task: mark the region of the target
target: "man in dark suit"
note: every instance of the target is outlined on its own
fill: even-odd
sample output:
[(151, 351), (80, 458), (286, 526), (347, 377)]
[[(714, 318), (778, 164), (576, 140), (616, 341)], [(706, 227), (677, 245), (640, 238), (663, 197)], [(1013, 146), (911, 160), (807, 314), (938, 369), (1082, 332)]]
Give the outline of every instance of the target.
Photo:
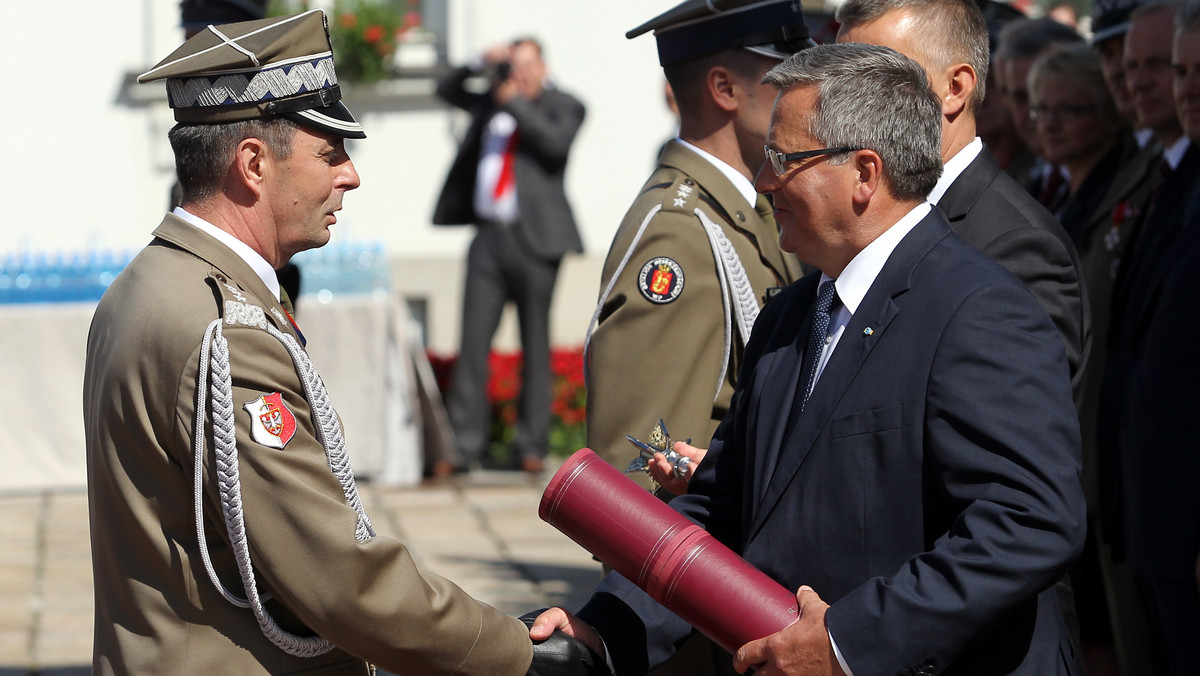
[[(434, 225), (474, 224), (479, 228), (468, 252), (460, 353), (447, 406), (455, 431), (461, 469), (477, 462), (488, 444), (490, 423), (485, 393), (490, 346), (506, 302), (517, 304), (524, 360), (515, 449), (525, 470), (540, 471), (547, 450), (551, 397), (549, 311), (560, 260), (568, 252), (582, 252), (582, 245), (564, 189), (564, 175), (571, 145), (584, 119), (586, 109), (580, 101), (548, 84), (541, 46), (529, 38), (491, 49), (470, 65), (456, 69), (438, 84), (437, 95), (453, 105), (471, 113), (472, 119), (435, 208)], [(467, 90), (467, 80), (480, 73), (492, 78), (486, 94)], [(435, 473), (447, 473), (449, 466), (434, 467)]]
[(1197, 363), (1194, 345), (1200, 294), (1196, 270), (1200, 260), (1200, 218), (1187, 207), (1200, 193), (1200, 23), (1200, 2), (1193, 0), (1186, 5), (1149, 5), (1133, 14), (1126, 44), (1126, 60), (1133, 66), (1134, 102), (1149, 115), (1162, 113), (1149, 102), (1162, 99), (1162, 49), (1173, 34), (1173, 90), (1177, 116), (1157, 118), (1157, 132), (1166, 149), (1162, 165), (1170, 168), (1150, 198), (1129, 253), (1124, 256), (1117, 283), (1109, 360), (1102, 395), (1102, 456), (1109, 461), (1104, 478), (1119, 490), (1109, 508), (1116, 512), (1122, 550), (1143, 594), (1155, 674), (1196, 674), (1200, 669), (1200, 540), (1200, 509), (1195, 488), (1200, 476), (1200, 454), (1196, 453)]
[[(944, 217), (924, 200), (940, 174), (938, 102), (920, 65), (888, 48), (841, 43), (805, 49), (768, 74), (767, 81), (780, 87), (768, 135), (768, 161), (755, 185), (773, 196), (783, 249), (797, 251), (821, 270), (790, 286), (765, 307), (756, 324), (730, 409), (685, 495), (669, 503), (790, 590), (798, 587), (799, 619), (785, 630), (739, 648), (733, 668), (764, 674), (1043, 674), (1068, 673), (1067, 634), (1052, 586), (1063, 575), (1084, 541), (1084, 503), (1079, 481), (1079, 440), (1063, 344), (1046, 314), (1017, 279), (954, 235)], [(536, 619), (532, 636), (559, 626), (598, 649), (606, 647), (618, 674), (638, 674), (665, 658), (689, 628), (615, 573), (575, 618), (556, 608)]]
[(1091, 348), (1090, 310), (1082, 281), (1084, 277), (1075, 249), (1055, 218), (1002, 170), (976, 133), (975, 116), (983, 100), (988, 60), (988, 32), (974, 0), (849, 0), (839, 8), (837, 16), (842, 25), (838, 35), (838, 42), (863, 42), (891, 47), (924, 65), (941, 106), (943, 129), (941, 156), (946, 168), (929, 197), (945, 214), (956, 234), (1019, 277), (1043, 306), (1061, 333), (1071, 370), (1073, 393), (1080, 398), (1087, 358)]

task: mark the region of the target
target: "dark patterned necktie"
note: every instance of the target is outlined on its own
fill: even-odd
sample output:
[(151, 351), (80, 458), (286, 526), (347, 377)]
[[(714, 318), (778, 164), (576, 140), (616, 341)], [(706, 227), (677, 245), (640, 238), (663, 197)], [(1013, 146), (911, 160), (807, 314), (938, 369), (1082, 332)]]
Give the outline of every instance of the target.
[[(815, 383), (817, 369), (828, 334), (831, 317), (831, 310), (836, 294), (834, 281), (828, 280), (819, 286), (813, 318), (803, 355), (804, 359), (790, 418), (785, 430), (785, 437), (790, 435), (801, 415)], [(803, 390), (798, 389), (803, 386)]]
[(827, 339), (830, 322), (830, 313), (832, 302), (836, 294), (835, 284), (833, 280), (827, 280), (820, 285), (818, 292), (815, 310), (805, 350), (805, 358), (804, 371), (807, 375), (805, 382), (805, 390), (800, 406), (801, 412), (811, 393), (816, 379), (819, 362)]

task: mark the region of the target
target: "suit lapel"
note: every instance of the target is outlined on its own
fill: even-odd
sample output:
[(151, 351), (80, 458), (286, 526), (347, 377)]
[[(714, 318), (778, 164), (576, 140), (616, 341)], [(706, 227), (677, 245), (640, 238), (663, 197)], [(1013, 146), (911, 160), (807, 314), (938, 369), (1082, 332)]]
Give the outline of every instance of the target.
[(754, 506), (760, 504), (778, 464), (785, 441), (784, 436), (787, 422), (794, 408), (802, 366), (803, 347), (813, 319), (811, 310), (814, 300), (816, 284), (807, 294), (808, 315), (800, 326), (795, 340), (786, 348), (774, 351), (761, 360), (755, 370), (763, 374), (774, 374), (774, 377), (759, 378), (757, 382), (762, 382), (761, 391), (755, 393), (755, 400), (759, 403), (758, 418), (772, 421), (776, 424), (753, 424), (754, 442), (752, 448), (762, 452), (762, 458), (754, 457), (749, 459), (753, 464), (755, 475), (751, 495), (758, 496)]
[(987, 186), (1001, 170), (991, 153), (985, 146), (976, 157), (951, 184), (937, 204), (950, 222), (955, 222), (964, 218), (982, 194)]
[[(784, 373), (783, 368), (788, 368), (787, 377), (773, 378), (790, 384), (790, 392), (781, 395), (776, 388), (763, 387), (764, 396), (772, 395), (786, 401), (788, 408), (777, 413), (772, 425), (758, 425), (756, 444), (769, 444), (766, 449), (779, 449), (773, 468), (766, 468), (757, 479), (756, 494), (761, 496), (748, 533), (752, 538), (763, 525), (803, 464), (827, 426), (831, 416), (874, 348), (883, 337), (900, 310), (895, 300), (909, 288), (913, 269), (933, 245), (949, 234), (949, 227), (941, 213), (934, 209), (897, 246), (852, 317), (814, 388), (803, 413), (789, 436), (783, 437), (795, 392), (800, 368), (799, 349), (788, 350), (785, 355), (766, 365), (775, 373)], [(805, 340), (811, 320), (804, 322), (800, 340)]]
[(1122, 137), (1121, 142), (1125, 147), (1120, 166), (1104, 196), (1091, 215), (1090, 219), (1085, 226), (1083, 238), (1087, 238), (1094, 229), (1109, 224), (1112, 219), (1112, 215), (1119, 203), (1128, 199), (1131, 193), (1150, 176), (1155, 161), (1162, 152), (1154, 150), (1155, 143), (1149, 145), (1150, 151), (1144, 148), (1139, 148), (1133, 135), (1130, 131)]
[(1122, 323), (1136, 327), (1144, 326), (1145, 317), (1149, 315), (1156, 304), (1162, 281), (1170, 271), (1177, 252), (1182, 251), (1190, 235), (1184, 229), (1183, 212), (1191, 195), (1189, 187), (1194, 188), (1197, 183), (1194, 178), (1200, 170), (1200, 147), (1193, 144), (1187, 150), (1179, 165), (1163, 185), (1158, 203), (1154, 206), (1154, 212), (1145, 214), (1146, 222), (1141, 225), (1144, 230), (1150, 223), (1164, 229), (1155, 241), (1141, 243), (1147, 248), (1128, 285), (1129, 291), (1126, 304), (1126, 313), (1133, 315)]

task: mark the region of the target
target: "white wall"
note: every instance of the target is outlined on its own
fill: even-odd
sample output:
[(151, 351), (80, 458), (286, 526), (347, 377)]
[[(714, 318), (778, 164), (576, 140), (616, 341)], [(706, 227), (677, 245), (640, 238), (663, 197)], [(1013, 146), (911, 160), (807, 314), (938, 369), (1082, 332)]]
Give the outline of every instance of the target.
[[(173, 123), (161, 82), (134, 86), (132, 93), (155, 101), (134, 106), (119, 101), (126, 76), (143, 72), (178, 46), (182, 37), (175, 0), (49, 0), (39, 3), (3, 0), (0, 45), (11, 100), (0, 108), (9, 160), (0, 165), (7, 219), (0, 231), (0, 257), (17, 253), (140, 248), (162, 216), (175, 175), (166, 133)], [(568, 257), (555, 303), (555, 342), (580, 343), (597, 293), (599, 266), (615, 228), (653, 164), (654, 152), (674, 128), (662, 98), (662, 76), (651, 35), (628, 41), (623, 33), (675, 4), (677, 0), (505, 0), (449, 0), (450, 58), (456, 63), (489, 46), (525, 34), (542, 39), (548, 64), (559, 86), (584, 101), (589, 113), (574, 147), (566, 182), (587, 249), (584, 257)], [(381, 240), (393, 262), (395, 285), (403, 291), (416, 289), (430, 302), (430, 340), (438, 351), (453, 351), (457, 340), (460, 267), (471, 233), (469, 228), (433, 228), (430, 223), (433, 205), (466, 123), (464, 115), (444, 109), (381, 111), (371, 105), (357, 112), (369, 138), (349, 146), (363, 185), (347, 197), (334, 232), (335, 240)], [(515, 345), (510, 319), (506, 319), (500, 344)], [(441, 281), (425, 278), (430, 271), (440, 271)]]
[[(0, 229), (0, 252), (88, 247), (141, 247), (165, 207), (174, 172), (165, 133), (173, 122), (162, 104), (135, 108), (116, 103), (125, 74), (141, 72), (171, 51), (182, 39), (174, 0), (50, 0), (40, 3), (4, 0), (0, 39), (10, 101), (1, 109), (10, 160), (0, 164), (0, 181), (10, 209), (6, 225)], [(584, 3), (573, 0), (451, 0), (451, 60), (521, 34), (534, 34), (544, 40), (548, 62), (561, 87), (575, 94), (588, 105), (588, 117), (578, 139), (568, 173), (568, 186), (589, 252), (601, 256), (618, 221), (650, 168), (654, 151), (673, 127), (661, 98), (661, 80), (652, 37), (625, 40), (623, 32), (675, 3), (671, 0), (610, 0)], [(348, 196), (336, 235), (383, 240), (391, 253), (407, 256), (457, 256), (465, 250), (467, 231), (434, 229), (429, 224), (433, 203), (456, 146), (452, 133), (463, 126), (449, 111), (429, 111), (361, 114), (370, 138), (350, 148), (364, 184)], [(162, 82), (139, 86), (162, 89)]]

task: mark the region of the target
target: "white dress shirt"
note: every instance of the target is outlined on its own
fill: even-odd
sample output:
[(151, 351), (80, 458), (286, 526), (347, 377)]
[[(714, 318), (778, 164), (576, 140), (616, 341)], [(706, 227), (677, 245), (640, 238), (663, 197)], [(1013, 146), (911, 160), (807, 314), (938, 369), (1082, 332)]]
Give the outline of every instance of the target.
[(508, 224), (515, 223), (519, 216), (519, 212), (514, 179), (512, 189), (498, 200), (492, 195), (503, 168), (506, 148), (512, 135), (517, 130), (517, 121), (510, 113), (499, 111), (492, 116), (483, 131), (474, 194), (474, 206), (477, 216), (482, 219)]
[(218, 240), (229, 248), (240, 258), (247, 263), (274, 295), (276, 300), (280, 300), (280, 287), (276, 273), (270, 264), (259, 254), (246, 244), (229, 233), (204, 220), (180, 207), (176, 207), (172, 213), (192, 225), (196, 227)]
[(979, 137), (975, 137), (972, 142), (963, 147), (957, 154), (944, 164), (943, 171), (937, 183), (926, 200), (936, 205), (948, 190), (950, 186), (977, 157), (983, 151), (983, 143)]
[(680, 138), (675, 138), (676, 141), (710, 163), (726, 177), (746, 200), (748, 205), (753, 209), (757, 201), (758, 195), (751, 181), (744, 175), (730, 165), (707, 152)]

